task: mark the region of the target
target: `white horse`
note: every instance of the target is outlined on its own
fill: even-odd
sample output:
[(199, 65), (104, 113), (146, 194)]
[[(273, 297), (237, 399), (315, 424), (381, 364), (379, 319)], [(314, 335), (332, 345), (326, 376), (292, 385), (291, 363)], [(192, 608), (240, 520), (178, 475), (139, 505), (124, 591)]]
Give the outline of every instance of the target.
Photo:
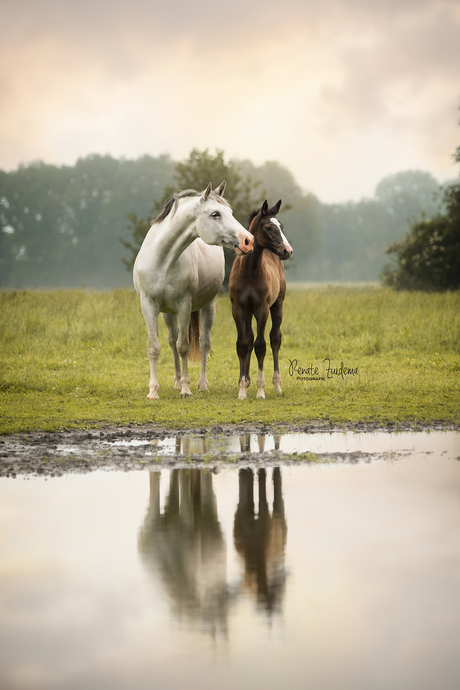
[(148, 354), (150, 365), (149, 399), (158, 399), (157, 363), (160, 352), (160, 344), (158, 338), (158, 318), (161, 311), (169, 332), (169, 343), (174, 354), (175, 372), (174, 384), (184, 397), (192, 395), (189, 385), (188, 359), (191, 348), (190, 335), (192, 336), (192, 354), (194, 345), (198, 345), (199, 319), (198, 312), (201, 312), (201, 335), (199, 339), (199, 347), (201, 355), (201, 373), (198, 384), (199, 391), (207, 391), (208, 384), (206, 372), (207, 360), (211, 346), (210, 332), (215, 318), (215, 298), (223, 282), (225, 265), (223, 247), (235, 248), (239, 255), (252, 252), (253, 238), (234, 217), (230, 206), (223, 196), (225, 185), (225, 181), (213, 192), (210, 183), (203, 193), (190, 190), (179, 192), (169, 199), (146, 235), (135, 262), (133, 276), (135, 288), (140, 298), (141, 309), (146, 323), (148, 334)]

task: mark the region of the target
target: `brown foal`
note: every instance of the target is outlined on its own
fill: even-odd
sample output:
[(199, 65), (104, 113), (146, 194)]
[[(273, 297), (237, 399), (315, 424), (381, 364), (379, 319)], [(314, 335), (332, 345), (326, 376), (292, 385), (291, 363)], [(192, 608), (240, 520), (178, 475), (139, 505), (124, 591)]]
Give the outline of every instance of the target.
[[(283, 262), (292, 255), (292, 249), (283, 233), (283, 227), (276, 217), (281, 206), (281, 200), (269, 210), (267, 200), (261, 208), (250, 216), (249, 232), (254, 236), (253, 252), (245, 256), (238, 256), (234, 261), (230, 276), (230, 297), (232, 305), (232, 313), (238, 332), (236, 348), (240, 363), (239, 399), (245, 399), (247, 389), (250, 383), (250, 358), (254, 346), (258, 362), (257, 398), (265, 398), (264, 388), (265, 382), (263, 369), (266, 347), (264, 332), (270, 311), (273, 325), (270, 332), (270, 343), (273, 354), (274, 366), (273, 383), (276, 391), (281, 394), (281, 377), (279, 371), (278, 355), (281, 343), (281, 332), (282, 312), (286, 289), (286, 283)], [(257, 336), (255, 340), (252, 325), (253, 315), (257, 323)]]

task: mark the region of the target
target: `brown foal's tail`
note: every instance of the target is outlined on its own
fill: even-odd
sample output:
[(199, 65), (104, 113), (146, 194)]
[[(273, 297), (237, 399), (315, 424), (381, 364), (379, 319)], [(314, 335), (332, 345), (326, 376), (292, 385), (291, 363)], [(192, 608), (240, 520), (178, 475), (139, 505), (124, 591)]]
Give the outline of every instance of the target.
[(199, 336), (200, 337), (200, 311), (196, 311), (191, 313), (191, 317), (189, 329), (189, 338), (191, 347), (189, 356), (189, 360), (194, 362), (200, 361)]

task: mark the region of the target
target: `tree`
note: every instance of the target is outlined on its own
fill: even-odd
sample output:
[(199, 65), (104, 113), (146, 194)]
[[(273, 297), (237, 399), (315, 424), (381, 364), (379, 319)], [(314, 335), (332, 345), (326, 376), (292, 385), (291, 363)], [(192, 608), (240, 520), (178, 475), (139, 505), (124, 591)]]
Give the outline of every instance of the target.
[[(249, 175), (244, 175), (238, 168), (234, 161), (225, 161), (223, 150), (217, 149), (215, 155), (210, 154), (208, 149), (201, 151), (194, 148), (187, 159), (176, 164), (174, 179), (177, 184), (177, 188), (166, 186), (162, 198), (153, 204), (152, 208), (147, 218), (140, 218), (135, 214), (130, 214), (128, 218), (131, 228), (132, 242), (121, 240), (122, 244), (130, 251), (131, 255), (129, 259), (122, 259), (128, 270), (132, 271), (136, 256), (153, 220), (161, 210), (166, 200), (171, 197), (175, 190), (194, 189), (198, 191), (205, 189), (210, 181), (215, 189), (222, 181), (226, 181), (225, 197), (232, 206), (234, 216), (242, 225), (246, 225), (247, 217), (251, 210), (261, 205), (265, 198), (265, 194), (260, 188), (260, 182), (253, 181)], [(228, 287), (228, 278), (235, 255), (233, 251), (225, 250), (225, 261), (226, 265), (224, 285)]]
[[(396, 255), (397, 267), (386, 266), (381, 276), (384, 284), (396, 289), (436, 291), (455, 290), (460, 288), (460, 180), (446, 187), (443, 194), (441, 209), (433, 218), (425, 218), (411, 223), (410, 232), (399, 242), (395, 242), (386, 249), (387, 253)], [(454, 156), (456, 162), (460, 162), (460, 146)]]

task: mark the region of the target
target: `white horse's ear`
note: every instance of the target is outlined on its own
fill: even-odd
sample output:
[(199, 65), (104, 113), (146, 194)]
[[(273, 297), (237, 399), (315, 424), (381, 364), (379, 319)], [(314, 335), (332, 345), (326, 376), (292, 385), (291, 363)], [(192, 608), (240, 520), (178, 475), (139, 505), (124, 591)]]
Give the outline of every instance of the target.
[(207, 200), (212, 190), (212, 183), (210, 182), (207, 187), (204, 191), (202, 195), (202, 200), (205, 201)]
[(226, 186), (226, 182), (224, 180), (219, 186), (218, 188), (214, 190), (216, 195), (222, 197), (223, 197)]

